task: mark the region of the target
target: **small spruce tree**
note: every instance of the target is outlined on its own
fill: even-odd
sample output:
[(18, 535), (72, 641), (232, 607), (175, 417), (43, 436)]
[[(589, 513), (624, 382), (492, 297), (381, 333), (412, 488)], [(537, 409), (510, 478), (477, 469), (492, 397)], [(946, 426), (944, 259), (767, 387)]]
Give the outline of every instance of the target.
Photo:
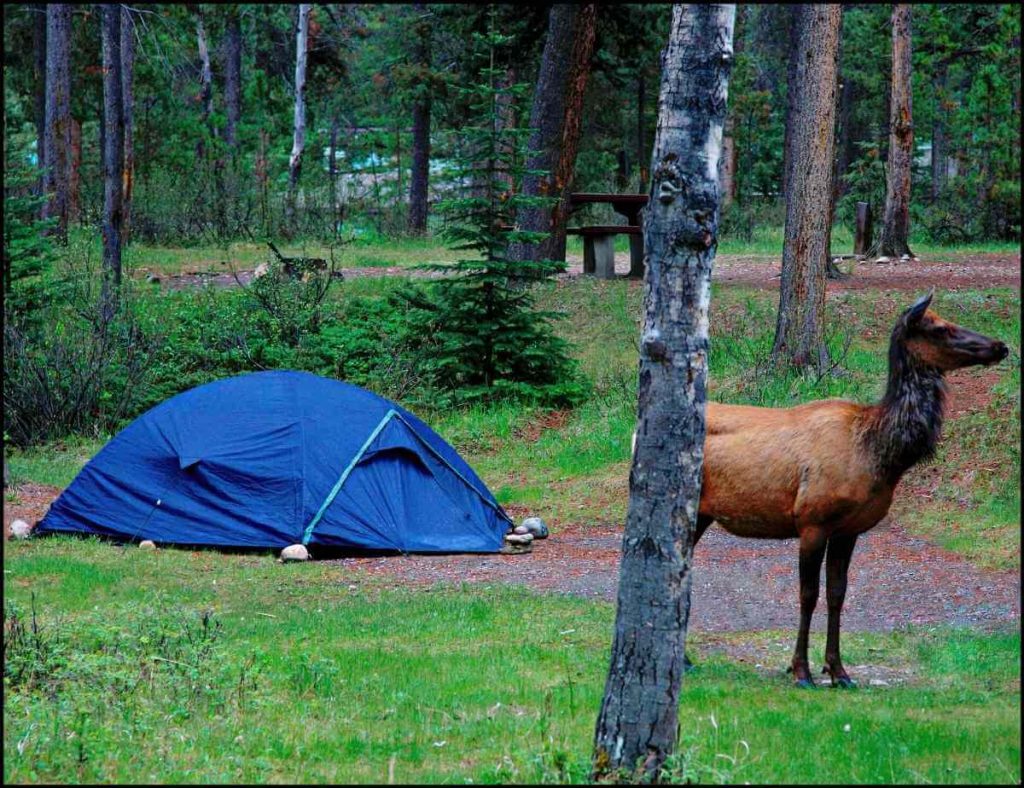
[(46, 231), (55, 226), (55, 219), (45, 220), (39, 219), (41, 207), (45, 201), (45, 196), (34, 191), (39, 177), (39, 168), (33, 161), (33, 152), (30, 141), (35, 130), (26, 122), (21, 104), (7, 83), (5, 87), (5, 133), (3, 187), (4, 191), (3, 256), (3, 283), (5, 310), (5, 320), (24, 319), (35, 313), (45, 300), (42, 276), (52, 261), (52, 243)]
[(493, 6), (488, 32), (473, 34), (479, 51), (486, 57), (477, 83), (460, 89), (470, 109), (470, 120), (461, 130), (461, 147), (456, 160), (459, 194), (437, 206), (447, 222), (442, 236), (457, 250), (474, 251), (478, 254), (451, 264), (430, 264), (421, 267), (444, 272), (445, 276), (428, 287), (406, 287), (397, 297), (411, 308), (407, 322), (413, 335), (428, 340), (433, 346), (424, 371), (435, 388), (452, 392), (452, 400), (467, 401), (512, 398), (548, 405), (569, 405), (579, 400), (584, 392), (583, 383), (565, 341), (555, 335), (551, 326), (558, 313), (536, 310), (530, 284), (546, 280), (566, 268), (563, 260), (513, 261), (505, 255), (510, 242), (535, 243), (547, 234), (523, 231), (513, 227), (517, 208), (549, 204), (552, 198), (523, 196), (515, 190), (526, 171), (525, 143), (530, 131), (501, 123), (500, 102), (520, 99), (528, 86), (503, 84), (504, 69), (498, 62), (512, 38), (496, 32)]

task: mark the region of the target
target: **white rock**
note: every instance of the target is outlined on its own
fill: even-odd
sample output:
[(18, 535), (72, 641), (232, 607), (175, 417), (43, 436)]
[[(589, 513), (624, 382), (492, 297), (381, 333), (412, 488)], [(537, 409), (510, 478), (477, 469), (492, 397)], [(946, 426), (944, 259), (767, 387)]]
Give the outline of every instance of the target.
[(904, 254), (899, 257), (901, 262), (906, 262), (910, 260), (911, 259), (909, 255), (905, 254)]
[(31, 533), (31, 526), (25, 521), (21, 519), (15, 519), (10, 526), (10, 537), (16, 539), (25, 539), (29, 537)]
[(511, 544), (529, 544), (534, 540), (534, 536), (530, 533), (522, 534), (517, 534), (513, 533), (505, 536), (505, 540)]
[(309, 554), (305, 545), (299, 544), (294, 544), (282, 549), (280, 556), (285, 561), (305, 561), (309, 559)]
[(139, 543), (139, 548), (146, 550), (156, 550), (156, 544), (151, 540), (145, 540)]
[(525, 534), (530, 533), (530, 529), (522, 525), (515, 527), (511, 533), (518, 534)]
[(886, 256), (879, 256), (875, 261), (875, 263), (880, 264), (890, 263), (890, 258)]
[(538, 517), (528, 517), (521, 522), (520, 527), (526, 528), (535, 538), (542, 539), (547, 537), (549, 533), (549, 529), (542, 519)]
[(269, 263), (264, 262), (257, 266), (253, 274), (252, 278), (255, 279), (259, 278), (265, 275), (269, 272)]

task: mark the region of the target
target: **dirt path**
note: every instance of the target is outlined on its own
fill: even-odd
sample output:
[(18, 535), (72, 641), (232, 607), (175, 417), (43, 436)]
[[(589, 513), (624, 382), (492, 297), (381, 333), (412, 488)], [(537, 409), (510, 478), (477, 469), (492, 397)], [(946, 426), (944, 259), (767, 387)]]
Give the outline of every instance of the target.
[[(975, 289), (997, 287), (1021, 287), (1020, 254), (990, 254), (950, 254), (941, 260), (925, 257), (916, 262), (881, 264), (862, 262), (854, 265), (852, 275), (846, 279), (828, 283), (829, 292), (849, 290), (878, 289), (921, 291), (934, 286), (944, 290)], [(776, 256), (737, 256), (723, 255), (716, 258), (713, 277), (716, 282), (775, 290), (779, 287), (781, 263)], [(206, 284), (223, 287), (238, 286), (232, 273), (187, 273), (166, 278), (167, 287), (175, 289)], [(441, 274), (391, 267), (343, 268), (345, 278), (404, 276), (416, 278), (437, 277)], [(574, 278), (582, 275), (582, 256), (568, 255), (568, 271), (561, 278)], [(629, 272), (628, 253), (619, 253), (616, 258), (616, 270), (621, 276)], [(251, 281), (253, 272), (249, 270), (238, 271), (238, 280), (245, 284)], [(634, 280), (635, 286), (640, 286), (640, 280)]]

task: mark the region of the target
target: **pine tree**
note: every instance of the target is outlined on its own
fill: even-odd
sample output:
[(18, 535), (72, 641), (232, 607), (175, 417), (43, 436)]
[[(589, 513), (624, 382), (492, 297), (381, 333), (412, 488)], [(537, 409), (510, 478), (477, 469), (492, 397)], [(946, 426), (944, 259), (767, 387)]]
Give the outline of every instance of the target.
[(35, 186), (38, 182), (39, 169), (31, 163), (31, 140), (35, 133), (25, 120), (23, 110), (18, 100), (5, 86), (4, 200), (3, 247), (3, 287), (6, 320), (30, 316), (43, 303), (44, 295), (41, 278), (52, 259), (52, 241), (46, 233), (57, 225), (57, 217), (43, 220), (38, 219), (40, 209), (48, 197), (35, 193)]
[(462, 146), (457, 163), (459, 194), (437, 206), (447, 223), (441, 235), (457, 250), (478, 253), (454, 263), (422, 266), (446, 274), (429, 289), (407, 288), (398, 296), (412, 308), (408, 321), (415, 336), (430, 337), (435, 346), (426, 371), (435, 387), (454, 392), (454, 399), (465, 401), (511, 397), (547, 404), (570, 404), (582, 396), (582, 385), (573, 361), (567, 356), (567, 344), (553, 333), (551, 323), (557, 314), (535, 309), (530, 284), (545, 280), (566, 268), (563, 260), (513, 261), (505, 254), (510, 242), (536, 243), (547, 234), (513, 229), (516, 209), (548, 205), (552, 198), (523, 196), (508, 184), (518, 185), (527, 173), (525, 144), (531, 129), (518, 129), (499, 122), (499, 107), (503, 98), (521, 99), (527, 85), (503, 83), (506, 68), (498, 59), (509, 50), (510, 37), (496, 32), (492, 8), (489, 32), (473, 36), (479, 52), (485, 60), (476, 83), (460, 89), (471, 111), (471, 121), (461, 130)]

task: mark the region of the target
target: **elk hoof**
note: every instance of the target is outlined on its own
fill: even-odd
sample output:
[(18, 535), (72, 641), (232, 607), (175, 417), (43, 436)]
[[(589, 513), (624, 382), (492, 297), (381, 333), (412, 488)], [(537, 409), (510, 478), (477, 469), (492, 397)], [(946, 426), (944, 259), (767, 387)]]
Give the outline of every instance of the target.
[(818, 687), (811, 678), (807, 677), (797, 679), (794, 683), (795, 687), (803, 689), (815, 689)]
[(844, 673), (837, 675), (830, 670), (828, 666), (824, 666), (822, 672), (827, 673), (830, 677), (832, 687), (843, 689), (856, 689), (858, 684)]

